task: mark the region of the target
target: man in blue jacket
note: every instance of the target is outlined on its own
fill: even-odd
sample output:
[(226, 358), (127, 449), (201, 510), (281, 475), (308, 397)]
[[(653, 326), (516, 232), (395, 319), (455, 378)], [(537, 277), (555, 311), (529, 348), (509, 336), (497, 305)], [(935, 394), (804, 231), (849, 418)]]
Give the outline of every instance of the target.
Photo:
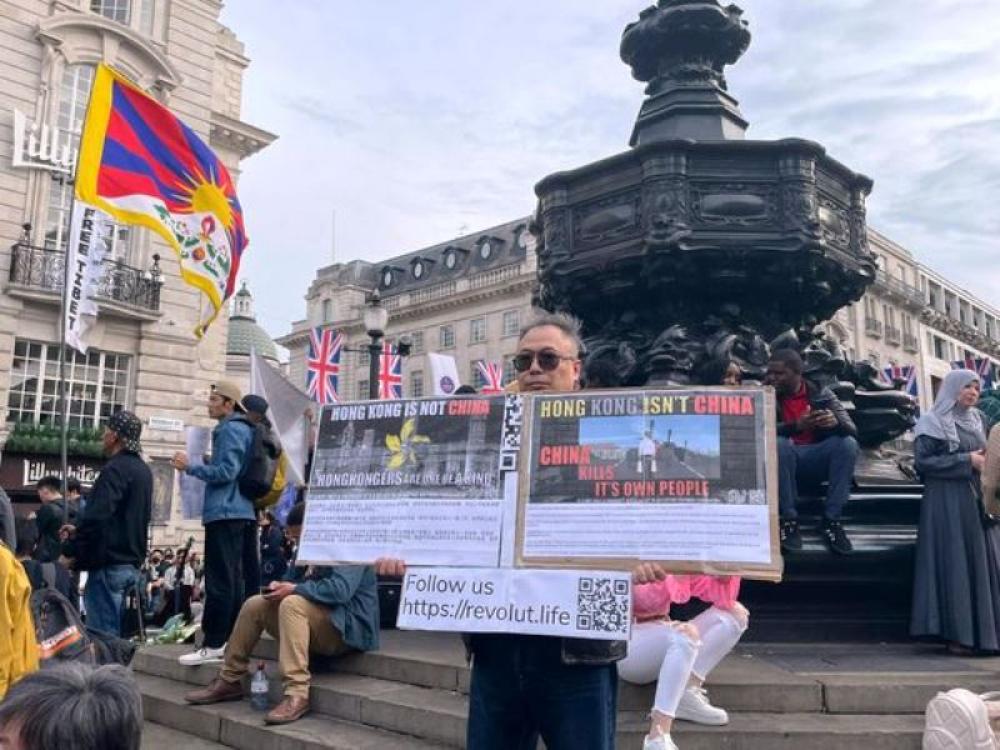
[(203, 481), (206, 485), (202, 522), (205, 528), (205, 605), (202, 622), (204, 638), (202, 648), (179, 658), (180, 664), (191, 666), (222, 661), (225, 646), (245, 598), (243, 570), (244, 547), (256, 522), (253, 502), (240, 493), (239, 482), (252, 447), (253, 431), (244, 414), (239, 388), (232, 382), (221, 381), (212, 387), (208, 405), (209, 416), (219, 421), (212, 434), (212, 454), (210, 463), (192, 466), (184, 452), (176, 453), (172, 462), (176, 469)]
[[(249, 671), (252, 651), (265, 629), (279, 641), (279, 662), (284, 681), (284, 699), (264, 717), (267, 724), (286, 724), (301, 718), (309, 709), (309, 653), (336, 656), (353, 650), (364, 651), (377, 649), (379, 641), (379, 615), (376, 578), (370, 566), (342, 565), (330, 567), (292, 567), (282, 581), (271, 583), (266, 593), (252, 597), (243, 606), (225, 652), (225, 662), (219, 674), (206, 688), (187, 693), (184, 700), (201, 705), (241, 699), (243, 695), (241, 680)], [(305, 503), (299, 503), (291, 509), (287, 518), (287, 531), (297, 541), (301, 532)]]

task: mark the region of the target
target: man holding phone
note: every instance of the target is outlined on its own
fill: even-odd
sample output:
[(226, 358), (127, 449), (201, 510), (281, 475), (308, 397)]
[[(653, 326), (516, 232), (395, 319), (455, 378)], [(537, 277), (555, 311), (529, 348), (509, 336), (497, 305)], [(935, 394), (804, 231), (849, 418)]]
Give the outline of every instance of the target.
[(858, 451), (857, 429), (844, 407), (830, 389), (809, 382), (802, 376), (803, 362), (798, 353), (790, 349), (780, 349), (773, 352), (767, 368), (766, 383), (774, 387), (776, 393), (779, 478), (779, 506), (781, 518), (781, 545), (784, 552), (802, 550), (802, 539), (797, 518), (798, 483), (817, 484), (827, 480), (828, 484), (821, 535), (832, 551), (842, 555), (852, 553), (853, 547), (840, 522), (842, 511), (848, 500)]
[[(283, 677), (284, 699), (264, 717), (267, 724), (286, 724), (297, 720), (309, 711), (309, 654), (335, 656), (353, 651), (376, 650), (379, 642), (379, 617), (376, 578), (371, 566), (338, 565), (326, 566), (291, 567), (283, 580), (273, 582), (243, 604), (225, 651), (224, 664), (218, 676), (205, 688), (184, 695), (188, 703), (202, 705), (243, 699), (242, 677), (248, 673), (252, 651), (265, 630), (279, 641), (279, 664)], [(297, 540), (301, 533), (306, 504), (300, 502), (290, 510), (286, 523), (287, 532)]]

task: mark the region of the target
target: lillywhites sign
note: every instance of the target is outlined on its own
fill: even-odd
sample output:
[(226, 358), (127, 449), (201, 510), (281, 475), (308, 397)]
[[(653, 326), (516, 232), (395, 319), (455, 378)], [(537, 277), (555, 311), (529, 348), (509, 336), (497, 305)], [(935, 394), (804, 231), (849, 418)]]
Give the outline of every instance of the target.
[(13, 113), (13, 147), (12, 166), (18, 168), (40, 169), (68, 174), (72, 173), (76, 158), (77, 151), (74, 145), (72, 134), (62, 132), (58, 128), (30, 121), (24, 113), (14, 108)]
[[(32, 460), (25, 457), (22, 461), (23, 467), (23, 486), (32, 485), (44, 477), (54, 475), (61, 478), (62, 473), (58, 461), (49, 462), (44, 460)], [(70, 463), (67, 468), (69, 476), (75, 477), (85, 485), (91, 485), (96, 479), (99, 472), (98, 467), (83, 463), (76, 464)]]

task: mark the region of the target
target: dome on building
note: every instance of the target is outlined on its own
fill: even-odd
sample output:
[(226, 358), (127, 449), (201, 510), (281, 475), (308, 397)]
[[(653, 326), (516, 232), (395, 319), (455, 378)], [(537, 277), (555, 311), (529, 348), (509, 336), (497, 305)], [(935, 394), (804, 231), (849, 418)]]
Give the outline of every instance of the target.
[(230, 316), (226, 351), (228, 356), (249, 356), (253, 348), (263, 357), (277, 363), (279, 359), (278, 351), (275, 343), (263, 328), (256, 323), (252, 295), (244, 282), (241, 288), (234, 297), (233, 309)]

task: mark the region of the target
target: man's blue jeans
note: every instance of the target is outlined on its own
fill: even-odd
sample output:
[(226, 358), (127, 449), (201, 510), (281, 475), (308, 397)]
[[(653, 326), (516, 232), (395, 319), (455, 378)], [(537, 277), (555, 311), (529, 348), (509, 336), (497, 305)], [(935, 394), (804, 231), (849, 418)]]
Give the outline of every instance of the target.
[(561, 660), (561, 638), (513, 635), (476, 636), (471, 686), (466, 750), (535, 750), (540, 734), (548, 750), (614, 750), (617, 697), (617, 671), (615, 665), (564, 665)]
[(824, 515), (829, 520), (839, 520), (850, 493), (858, 450), (858, 442), (851, 436), (831, 436), (817, 443), (798, 445), (788, 438), (778, 438), (779, 499), (779, 511), (782, 519), (793, 519), (797, 517), (798, 487), (801, 484), (818, 486), (823, 481), (829, 482)]
[(130, 565), (113, 565), (103, 568), (89, 571), (84, 591), (84, 602), (86, 614), (86, 623), (88, 627), (120, 637), (123, 605), (125, 596), (135, 589), (140, 576), (139, 569)]

